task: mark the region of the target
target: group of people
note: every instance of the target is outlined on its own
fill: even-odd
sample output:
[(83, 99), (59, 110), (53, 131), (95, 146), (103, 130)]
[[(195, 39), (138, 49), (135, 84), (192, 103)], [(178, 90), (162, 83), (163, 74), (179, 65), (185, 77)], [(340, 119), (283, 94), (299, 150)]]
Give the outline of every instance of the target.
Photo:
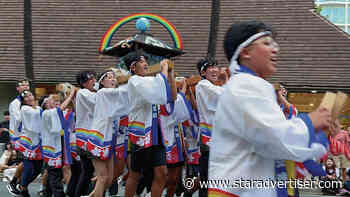
[[(43, 96), (37, 106), (27, 80), (20, 80), (17, 85), (18, 97), (9, 105), (11, 143), (24, 157), (22, 163), (17, 166), (15, 175), (8, 187), (11, 193), (29, 197), (28, 186), (40, 173), (44, 160), (48, 173), (46, 186), (52, 196), (103, 196), (106, 190), (113, 185), (127, 167), (128, 175), (126, 180), (125, 197), (132, 197), (146, 186), (152, 197), (161, 196), (166, 187), (168, 197), (174, 196), (181, 184), (182, 170), (186, 166), (186, 177), (198, 177), (197, 181), (192, 189), (185, 189), (184, 196), (191, 196), (198, 187), (200, 196), (288, 196), (288, 191), (284, 188), (263, 189), (259, 188), (237, 188), (208, 185), (208, 188), (199, 188), (198, 180), (204, 181), (209, 179), (286, 180), (287, 175), (285, 165), (286, 160), (302, 162), (307, 166), (327, 153), (328, 141), (322, 130), (329, 127), (331, 119), (330, 112), (325, 108), (321, 107), (308, 114), (298, 113), (294, 107), (287, 102), (283, 91), (278, 91), (265, 79), (276, 72), (279, 47), (274, 38), (274, 33), (268, 25), (258, 21), (250, 21), (232, 25), (226, 34), (224, 44), (225, 54), (230, 63), (228, 71), (218, 66), (215, 60), (204, 58), (198, 62), (197, 67), (201, 80), (193, 86), (186, 84), (189, 80), (175, 78), (174, 68), (169, 67), (169, 60), (165, 59), (160, 62), (161, 72), (155, 76), (147, 76), (148, 64), (146, 55), (131, 55), (125, 61), (128, 71), (118, 70), (106, 70), (97, 77), (93, 71), (83, 71), (76, 75), (80, 90), (74, 88), (58, 103), (54, 95)], [(132, 74), (126, 84), (119, 84), (117, 77), (126, 73)], [(90, 191), (87, 186), (92, 181), (96, 183)], [(68, 185), (64, 192), (63, 182)]]

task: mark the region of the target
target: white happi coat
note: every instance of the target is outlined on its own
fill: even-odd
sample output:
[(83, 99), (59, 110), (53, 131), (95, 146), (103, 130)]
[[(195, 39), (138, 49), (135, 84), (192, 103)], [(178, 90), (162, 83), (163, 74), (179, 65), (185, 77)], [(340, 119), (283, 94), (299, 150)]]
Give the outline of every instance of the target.
[(23, 153), (24, 157), (29, 160), (40, 160), (42, 159), (41, 150), (41, 144), (40, 135), (42, 128), (42, 123), (40, 115), (41, 109), (40, 107), (35, 107), (35, 109), (32, 107), (27, 105), (23, 105), (25, 106), (22, 106), (20, 114), (21, 114), (22, 126), (22, 130), (16, 143), (16, 148)]
[[(172, 102), (170, 88), (168, 81), (162, 73), (156, 75), (156, 77), (144, 77), (135, 75), (130, 78), (128, 82), (128, 93), (130, 105), (129, 122), (129, 126), (128, 131), (130, 143), (137, 145), (143, 148), (151, 147), (153, 145), (162, 144), (164, 139), (159, 139), (158, 131), (152, 132), (152, 112), (158, 110), (157, 104), (166, 104)], [(155, 118), (157, 118), (158, 114), (155, 114)]]
[[(314, 130), (311, 121), (306, 114), (300, 118), (294, 118), (287, 120), (280, 107), (277, 102), (275, 91), (273, 86), (265, 80), (252, 74), (244, 73), (238, 73), (230, 78), (228, 82), (224, 87), (224, 92), (219, 99), (215, 117), (211, 146), (211, 151), (209, 157), (209, 180), (217, 179), (233, 181), (242, 179), (247, 180), (275, 180), (275, 160), (281, 159), (286, 160), (303, 161), (315, 158), (319, 158), (326, 153), (326, 149), (319, 143), (313, 143), (309, 144), (314, 134)], [(224, 194), (234, 195), (242, 197), (253, 197), (257, 196), (272, 197), (277, 196), (275, 188), (270, 187), (270, 189), (235, 187), (229, 186), (223, 187), (211, 185), (209, 190), (209, 194)]]
[[(184, 94), (181, 92), (177, 94), (177, 98), (174, 105), (174, 109), (173, 113), (169, 115), (161, 108), (160, 117), (160, 124), (162, 133), (165, 137), (166, 153), (166, 159), (168, 164), (172, 164), (177, 163), (183, 161), (182, 140), (180, 136), (180, 132), (182, 132), (181, 123), (183, 121), (190, 119), (193, 112), (186, 99)], [(164, 107), (166, 105), (161, 105)], [(166, 110), (169, 111), (171, 110)]]
[(9, 129), (10, 139), (12, 144), (15, 145), (15, 143), (18, 139), (20, 133), (19, 129), (21, 122), (21, 117), (20, 113), (21, 101), (19, 96), (18, 96), (10, 103), (9, 108), (9, 112), (10, 116)]
[(44, 161), (50, 166), (58, 168), (62, 166), (62, 154), (61, 135), (62, 131), (63, 133), (61, 121), (59, 117), (57, 112), (57, 108), (53, 108), (55, 109), (49, 109), (44, 111), (42, 114), (43, 129), (41, 135), (42, 133), (42, 146)]
[(196, 86), (196, 98), (199, 115), (201, 139), (202, 143), (206, 145), (209, 145), (212, 133), (212, 129), (213, 121), (219, 96), (223, 93), (223, 88), (219, 86), (213, 84), (209, 81), (205, 79), (199, 82)]
[(76, 138), (76, 142), (78, 147), (84, 150), (86, 150), (86, 143), (88, 142), (89, 136), (89, 131), (91, 128), (92, 123), (93, 119), (94, 110), (95, 102), (95, 97), (96, 93), (91, 91), (87, 89), (81, 89), (77, 92), (76, 99), (76, 123), (75, 128)]
[(90, 137), (87, 144), (87, 148), (93, 155), (105, 160), (110, 158), (112, 154), (117, 143), (124, 143), (124, 135), (119, 132), (119, 123), (120, 119), (123, 115), (128, 114), (129, 106), (128, 98), (127, 85), (124, 85), (117, 88), (104, 88), (100, 90), (96, 93), (96, 101), (93, 120), (90, 132)]

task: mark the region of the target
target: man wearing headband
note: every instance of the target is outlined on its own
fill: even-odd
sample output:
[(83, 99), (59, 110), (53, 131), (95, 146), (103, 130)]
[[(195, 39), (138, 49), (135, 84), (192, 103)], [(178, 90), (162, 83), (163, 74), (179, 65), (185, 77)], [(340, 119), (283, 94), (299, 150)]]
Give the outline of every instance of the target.
[[(20, 112), (21, 102), (23, 98), (21, 95), (24, 91), (28, 91), (30, 89), (29, 85), (29, 81), (26, 79), (22, 79), (17, 81), (17, 84), (16, 89), (18, 93), (18, 96), (11, 102), (9, 106), (10, 122), (9, 126), (10, 134), (10, 140), (15, 150), (17, 150), (15, 145), (17, 140), (19, 139), (19, 135), (21, 131), (21, 121)], [(23, 163), (20, 163), (17, 167), (15, 176), (13, 178), (7, 187), (10, 193), (15, 195), (19, 194), (19, 192), (16, 188), (18, 178), (20, 177), (23, 170)]]
[[(127, 85), (122, 85), (116, 88), (117, 82), (115, 74), (112, 70), (110, 70), (101, 74), (101, 75), (98, 81), (100, 88), (96, 94), (95, 99), (96, 99), (94, 113), (91, 126), (89, 139), (87, 143), (87, 149), (92, 156), (92, 161), (95, 169), (97, 180), (94, 190), (89, 196), (103, 196), (103, 194), (108, 187), (112, 185), (114, 178), (118, 178), (124, 168), (124, 160), (121, 156), (124, 154), (120, 149), (124, 144), (124, 139), (125, 137), (119, 129), (120, 127), (119, 122), (122, 116), (127, 115), (129, 110)], [(115, 147), (118, 145), (119, 149)], [(113, 184), (117, 183), (115, 180)]]
[[(216, 106), (218, 98), (223, 92), (223, 88), (219, 86), (215, 85), (218, 81), (219, 71), (216, 61), (209, 59), (203, 59), (198, 62), (197, 67), (198, 71), (203, 79), (196, 85), (196, 98), (199, 115), (200, 125), (200, 140), (201, 144), (200, 149), (201, 153), (200, 162), (200, 178), (204, 181), (208, 179), (208, 167), (209, 151), (209, 147), (212, 130), (213, 120), (216, 109)], [(199, 193), (201, 197), (203, 196), (207, 196), (207, 188), (201, 188)]]
[(88, 195), (89, 191), (87, 185), (89, 185), (93, 176), (94, 168), (88, 153), (86, 150), (86, 144), (89, 137), (88, 133), (91, 128), (91, 124), (93, 119), (93, 115), (95, 104), (95, 99), (96, 91), (94, 87), (96, 87), (96, 82), (95, 73), (92, 71), (82, 71), (77, 75), (76, 79), (81, 88), (77, 93), (76, 98), (76, 126), (75, 124), (76, 140), (77, 145), (79, 148), (79, 154), (81, 161), (81, 172), (74, 196)]
[[(331, 119), (330, 112), (322, 107), (308, 114), (299, 113), (297, 117), (287, 120), (277, 101), (276, 93), (272, 84), (265, 80), (276, 72), (277, 60), (279, 49), (277, 44), (274, 40), (271, 28), (261, 22), (251, 21), (232, 25), (225, 35), (224, 46), (226, 56), (231, 63), (230, 70), (234, 74), (224, 86), (224, 91), (218, 102), (214, 122), (209, 163), (209, 180), (228, 180), (228, 186), (216, 185), (209, 185), (209, 196), (238, 196), (242, 197), (255, 196), (273, 197), (282, 196), (270, 181), (287, 180), (287, 174), (276, 176), (278, 168), (275, 164), (275, 160), (285, 160), (304, 161), (315, 158), (319, 160), (327, 151), (328, 141), (321, 129), (328, 128)], [(261, 179), (260, 183), (252, 182)]]
[[(130, 105), (129, 122), (130, 163), (130, 170), (126, 185), (126, 197), (133, 197), (136, 190), (136, 186), (142, 171), (153, 169), (154, 175), (151, 193), (152, 196), (161, 196), (164, 187), (166, 182), (166, 160), (163, 136), (159, 128), (159, 105), (162, 104), (174, 103), (174, 98), (176, 98), (176, 88), (173, 68), (169, 71), (168, 66), (168, 60), (166, 59), (160, 62), (161, 68), (161, 72), (154, 77), (147, 77), (145, 76), (148, 66), (148, 64), (144, 56), (132, 56), (126, 60), (126, 64), (133, 75), (128, 82), (128, 93)], [(170, 110), (169, 115), (173, 112)]]
[(60, 103), (58, 107), (54, 95), (47, 96), (42, 96), (40, 100), (39, 99), (39, 104), (43, 111), (42, 116), (42, 124), (43, 128), (41, 132), (42, 142), (42, 154), (44, 158), (44, 162), (47, 163), (47, 169), (48, 173), (46, 187), (47, 196), (55, 196), (60, 197), (65, 196), (64, 189), (62, 181), (63, 177), (63, 173), (62, 169), (64, 162), (64, 158), (66, 159), (71, 156), (70, 151), (64, 144), (66, 143), (70, 144), (69, 137), (61, 132), (68, 132), (64, 130), (63, 124), (67, 126), (67, 128), (71, 128), (72, 120), (75, 113), (68, 113), (65, 110), (74, 98), (75, 94), (75, 87), (73, 87), (69, 95), (64, 102)]

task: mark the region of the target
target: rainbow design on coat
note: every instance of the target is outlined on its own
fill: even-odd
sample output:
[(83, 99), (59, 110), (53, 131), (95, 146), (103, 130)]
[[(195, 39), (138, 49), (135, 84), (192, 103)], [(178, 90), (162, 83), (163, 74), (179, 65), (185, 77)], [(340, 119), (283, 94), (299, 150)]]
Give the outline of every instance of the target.
[(161, 24), (170, 34), (174, 43), (174, 47), (183, 50), (183, 46), (181, 37), (179, 33), (176, 29), (174, 25), (164, 18), (158, 15), (150, 13), (135, 13), (137, 14), (133, 14), (123, 17), (116, 22), (111, 26), (109, 28), (105, 33), (100, 42), (99, 51), (101, 53), (107, 48), (108, 48), (111, 42), (112, 38), (116, 31), (124, 25), (129, 22), (140, 18), (146, 18), (157, 22)]
[(205, 123), (200, 123), (200, 125), (201, 139), (203, 144), (208, 145), (209, 141), (210, 143), (212, 129), (212, 125)]
[(225, 191), (219, 189), (209, 188), (208, 191), (208, 196), (211, 197), (240, 197), (238, 196)]

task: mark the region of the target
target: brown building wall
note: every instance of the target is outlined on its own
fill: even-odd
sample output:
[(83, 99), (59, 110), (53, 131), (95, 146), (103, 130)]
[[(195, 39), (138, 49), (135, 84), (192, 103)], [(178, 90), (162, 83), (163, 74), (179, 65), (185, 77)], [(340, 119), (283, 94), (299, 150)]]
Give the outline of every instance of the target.
[[(186, 54), (176, 60), (176, 72), (185, 76), (196, 74), (195, 65), (200, 58), (206, 55), (209, 35), (211, 8), (211, 0), (153, 0), (147, 1), (135, 0), (131, 1), (121, 0), (34, 0), (32, 4), (33, 64), (36, 82), (43, 83), (54, 83), (64, 81), (75, 82), (74, 76), (79, 70), (88, 69), (99, 71), (108, 66), (115, 64), (115, 58), (105, 57), (101, 60), (97, 52), (100, 40), (106, 30), (121, 17), (134, 13), (145, 12), (155, 13), (164, 17), (175, 25), (182, 37)], [(321, 88), (327, 88), (350, 89), (350, 41), (349, 36), (321, 17), (312, 12), (313, 6), (313, 0), (295, 0), (291, 1), (279, 0), (251, 0), (247, 1), (235, 0), (221, 0), (220, 20), (217, 47), (217, 58), (222, 66), (228, 64), (224, 56), (222, 47), (223, 37), (229, 26), (234, 22), (256, 19), (265, 21), (273, 26), (278, 33), (277, 40), (281, 48), (278, 72), (269, 80), (286, 82), (292, 88), (301, 89), (305, 86)], [(23, 1), (0, 2), (0, 41), (1, 45), (0, 68), (0, 81), (12, 80), (13, 77), (24, 75), (23, 40)], [(122, 28), (113, 39), (113, 43), (136, 33), (135, 23), (130, 23)], [(153, 21), (151, 27), (151, 33), (171, 44), (170, 36), (165, 29)]]
[[(200, 57), (205, 56), (207, 48), (211, 6), (211, 1), (170, 1), (166, 0), (160, 1), (129, 1), (123, 0), (117, 1), (83, 0), (79, 1), (63, 0), (59, 1), (55, 0), (43, 0), (39, 1), (33, 1), (33, 55), (34, 59), (33, 63), (36, 80), (41, 82), (74, 81), (74, 76), (79, 70), (88, 68), (93, 70), (100, 71), (109, 65), (115, 64), (115, 58), (109, 57), (104, 57), (101, 61), (97, 52), (100, 40), (104, 33), (114, 23), (120, 18), (135, 13), (144, 12), (148, 12), (161, 15), (174, 24), (182, 36), (184, 47), (187, 53), (176, 61), (176, 66), (177, 72), (188, 75), (194, 71), (194, 65)], [(136, 33), (135, 21), (119, 29), (112, 41), (114, 43)], [(164, 28), (156, 22), (151, 22), (151, 33), (155, 36), (167, 41), (171, 44), (170, 36)]]
[(336, 87), (349, 89), (350, 85), (350, 50), (350, 41), (349, 36), (316, 14), (312, 12), (314, 6), (312, 0), (295, 0), (291, 1), (279, 0), (263, 0), (243, 1), (221, 0), (221, 11), (220, 30), (218, 36), (218, 59), (227, 64), (223, 51), (223, 38), (228, 26), (234, 22), (250, 20), (261, 20), (272, 25), (277, 32), (277, 41), (281, 48), (278, 65), (278, 72), (269, 80), (274, 81), (286, 82), (289, 87), (296, 87), (300, 89), (304, 86), (310, 86), (324, 87), (329, 90)]
[(9, 1), (0, 1), (0, 81), (14, 81), (18, 78), (24, 77), (24, 53), (23, 46), (24, 42), (23, 29), (23, 21), (24, 13), (23, 4), (23, 0), (13, 0)]

